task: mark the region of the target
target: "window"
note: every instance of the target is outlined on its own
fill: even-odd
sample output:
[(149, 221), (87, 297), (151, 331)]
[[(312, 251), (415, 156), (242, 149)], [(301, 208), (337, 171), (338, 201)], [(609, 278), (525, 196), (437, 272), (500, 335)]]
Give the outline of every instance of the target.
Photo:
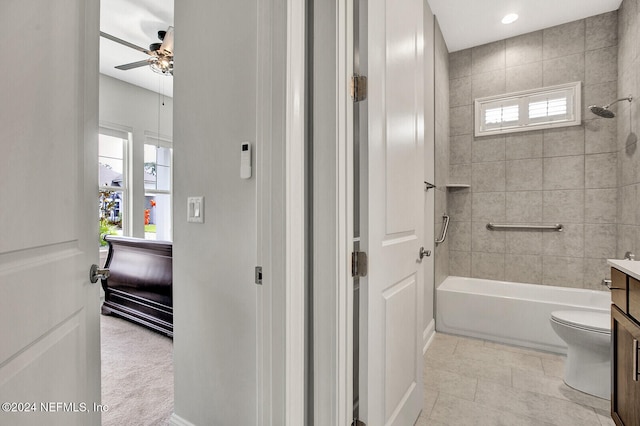
[(172, 177), (171, 170), (172, 150), (170, 147), (160, 145), (163, 141), (157, 141), (156, 144), (144, 144), (144, 185), (145, 191), (144, 198), (144, 216), (145, 238), (149, 239), (166, 240), (172, 240), (171, 230), (171, 225), (172, 221), (171, 214), (171, 197)]
[[(108, 234), (123, 235), (126, 228), (126, 203), (128, 191), (127, 187), (128, 183), (126, 174), (127, 166), (127, 150), (128, 134), (101, 128), (98, 141), (98, 167), (99, 191), (98, 195), (99, 217), (99, 229), (100, 235)], [(101, 245), (107, 245), (101, 238)]]
[(477, 99), (475, 101), (475, 136), (480, 136), (504, 133), (577, 125), (581, 125), (581, 100), (580, 96), (581, 86), (580, 81), (568, 84)]

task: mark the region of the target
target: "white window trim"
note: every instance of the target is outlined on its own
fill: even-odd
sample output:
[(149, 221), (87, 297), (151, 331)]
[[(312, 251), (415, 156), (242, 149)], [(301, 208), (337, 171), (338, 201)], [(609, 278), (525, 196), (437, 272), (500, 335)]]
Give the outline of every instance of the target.
[[(171, 153), (169, 161), (170, 172), (169, 183), (169, 190), (148, 189), (144, 187), (144, 195), (150, 194), (151, 195), (170, 195), (170, 207), (173, 223), (173, 210), (174, 200), (173, 196), (174, 184), (173, 173), (174, 169), (173, 160), (173, 145), (172, 141), (169, 137), (163, 136), (153, 132), (145, 131), (144, 134), (145, 138), (144, 145), (156, 145), (156, 146), (170, 149)], [(173, 226), (170, 226), (169, 239), (173, 242)]]
[(122, 232), (123, 236), (130, 236), (131, 228), (130, 220), (131, 216), (132, 201), (131, 197), (132, 191), (130, 190), (131, 184), (131, 169), (130, 171), (132, 152), (132, 129), (122, 126), (117, 125), (112, 123), (100, 122), (99, 129), (99, 133), (105, 135), (123, 139), (125, 141), (123, 149), (123, 177), (124, 187), (119, 187), (99, 185), (98, 190), (123, 192), (122, 198), (126, 201), (122, 212)]
[[(520, 132), (579, 125), (581, 121), (582, 104), (581, 99), (581, 81), (564, 84), (534, 89), (487, 97), (477, 98), (474, 102), (474, 134), (476, 137), (501, 134)], [(483, 119), (482, 108), (484, 105), (498, 101), (505, 101), (505, 102), (517, 100), (520, 102), (521, 110), (523, 105), (529, 103), (525, 102), (529, 97), (562, 90), (567, 90), (572, 91), (573, 102), (572, 103), (572, 117), (564, 120), (540, 123), (529, 123), (521, 118), (518, 123), (513, 126), (494, 129), (483, 129)]]

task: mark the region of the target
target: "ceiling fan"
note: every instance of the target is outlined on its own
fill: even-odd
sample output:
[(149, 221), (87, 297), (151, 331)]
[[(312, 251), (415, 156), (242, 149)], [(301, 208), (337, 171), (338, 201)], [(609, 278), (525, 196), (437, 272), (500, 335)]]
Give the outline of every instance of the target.
[(120, 65), (115, 67), (116, 69), (127, 70), (144, 66), (149, 65), (152, 70), (162, 75), (173, 76), (173, 51), (174, 27), (170, 25), (166, 31), (158, 31), (158, 38), (163, 43), (152, 43), (149, 47), (149, 49), (145, 49), (107, 33), (100, 31), (100, 36), (149, 55), (147, 59), (131, 63)]

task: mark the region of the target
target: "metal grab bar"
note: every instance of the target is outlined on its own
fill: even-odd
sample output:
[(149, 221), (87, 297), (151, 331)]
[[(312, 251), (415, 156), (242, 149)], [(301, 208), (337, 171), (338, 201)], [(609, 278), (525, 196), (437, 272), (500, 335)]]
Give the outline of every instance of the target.
[(443, 215), (444, 223), (442, 231), (440, 238), (435, 241), (436, 245), (444, 242), (445, 241), (448, 229), (450, 218), (448, 215), (445, 214)]
[(506, 224), (488, 223), (486, 228), (490, 230), (513, 229), (536, 230), (550, 230), (555, 231), (562, 232), (564, 228), (562, 224), (548, 225), (537, 225), (515, 224)]

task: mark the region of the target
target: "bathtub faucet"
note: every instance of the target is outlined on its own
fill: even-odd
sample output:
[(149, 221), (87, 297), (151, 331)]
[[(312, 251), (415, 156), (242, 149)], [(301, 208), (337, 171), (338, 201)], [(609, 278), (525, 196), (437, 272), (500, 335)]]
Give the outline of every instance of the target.
[(624, 259), (627, 260), (635, 260), (635, 256), (632, 252), (628, 251), (627, 251), (624, 256)]

